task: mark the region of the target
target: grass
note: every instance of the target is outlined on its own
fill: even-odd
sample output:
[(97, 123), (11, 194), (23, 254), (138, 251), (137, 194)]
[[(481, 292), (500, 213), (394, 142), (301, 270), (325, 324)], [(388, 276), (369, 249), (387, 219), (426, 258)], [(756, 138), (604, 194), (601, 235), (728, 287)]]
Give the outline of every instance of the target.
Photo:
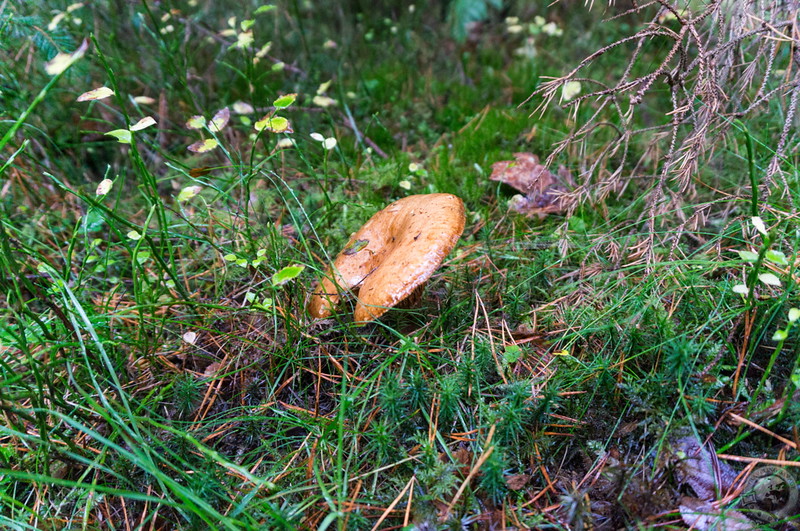
[[(595, 11), (570, 18), (568, 7), (536, 10), (520, 2), (489, 10), (463, 43), (451, 36), (465, 4), (420, 3), (414, 10), (349, 1), (327, 11), (308, 2), (286, 1), (264, 12), (234, 3), (86, 4), (71, 10), (57, 2), (0, 5), (2, 132), (0, 268), (0, 522), (7, 529), (178, 529), (561, 528), (683, 527), (681, 496), (700, 496), (680, 475), (675, 441), (687, 436), (711, 441), (737, 473), (761, 457), (796, 468), (800, 419), (796, 273), (797, 138), (790, 135), (780, 163), (790, 189), (770, 194), (761, 181), (776, 148), (786, 109), (775, 101), (757, 118), (744, 117), (714, 143), (713, 155), (694, 179), (694, 195), (673, 194), (648, 230), (648, 196), (663, 153), (644, 138), (631, 143), (626, 183), (584, 202), (567, 215), (527, 218), (508, 209), (514, 190), (489, 178), (493, 164), (526, 150), (545, 158), (572, 128), (593, 116), (591, 105), (530, 116), (538, 100), (519, 106), (539, 85), (539, 76), (557, 76), (591, 51), (626, 33), (633, 21), (611, 21), (590, 32), (579, 28)], [(314, 283), (357, 228), (388, 203), (411, 193), (454, 193), (466, 202), (467, 229), (415, 308), (394, 310), (369, 327), (354, 327), (347, 306), (327, 320), (310, 320), (304, 305)], [(578, 177), (601, 156), (605, 131), (565, 150), (559, 159)], [(90, 50), (61, 74), (49, 76), (42, 66), (59, 52), (72, 53), (90, 33)], [(253, 124), (271, 112), (289, 119), (293, 133), (258, 132)], [(157, 120), (125, 144), (105, 135), (148, 116)], [(226, 127), (186, 127), (192, 115), (211, 119), (226, 106), (232, 111)], [(526, 32), (537, 14), (560, 24), (562, 36)], [(645, 128), (670, 104), (665, 90), (661, 101), (636, 117)], [(102, 85), (115, 90), (109, 99), (77, 103), (77, 96)], [(204, 154), (186, 150), (189, 145), (210, 138), (218, 145)], [(299, 98), (285, 109), (273, 109), (276, 98), (295, 92)], [(666, 50), (655, 46), (641, 68), (660, 62)], [(521, 18), (524, 32), (511, 33), (505, 15)], [(310, 136), (313, 131), (338, 142), (331, 150)], [(772, 516), (774, 520), (798, 521), (795, 513)]]

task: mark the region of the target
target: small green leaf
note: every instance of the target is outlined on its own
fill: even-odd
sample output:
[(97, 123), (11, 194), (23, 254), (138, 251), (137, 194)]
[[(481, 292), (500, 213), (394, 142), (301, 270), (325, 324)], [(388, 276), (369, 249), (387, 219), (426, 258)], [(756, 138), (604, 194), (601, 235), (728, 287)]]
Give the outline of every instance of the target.
[(765, 255), (766, 259), (770, 261), (779, 265), (788, 265), (788, 262), (784, 253), (779, 251), (768, 250)]
[(522, 355), (522, 351), (520, 347), (516, 345), (506, 345), (504, 351), (504, 361), (509, 364), (514, 363), (519, 360)]
[(792, 323), (796, 322), (800, 317), (800, 309), (796, 308), (791, 308), (788, 313), (788, 320)]
[(126, 129), (118, 129), (105, 133), (105, 135), (115, 137), (119, 143), (130, 144), (132, 139), (132, 135), (130, 130)]
[(283, 285), (299, 276), (306, 267), (302, 265), (286, 266), (277, 272), (272, 277), (272, 286), (279, 286)]
[(194, 185), (183, 188), (177, 197), (177, 202), (184, 202), (189, 200), (196, 196), (204, 187), (198, 185)]
[(223, 260), (230, 262), (237, 260), (237, 256), (235, 254), (231, 253), (230, 253), (223, 256)]
[[(87, 232), (93, 232), (101, 230), (105, 225), (105, 219), (98, 209), (90, 209), (84, 217), (82, 221), (84, 227)], [(93, 248), (97, 246), (95, 243), (90, 246)]]
[(772, 337), (773, 342), (774, 341), (780, 341), (784, 340), (788, 337), (788, 333), (784, 330), (776, 330)]
[(244, 31), (248, 30), (255, 24), (255, 20), (253, 19), (245, 19), (247, 20), (243, 20), (240, 24), (240, 28)]
[(283, 95), (278, 98), (273, 102), (273, 106), (279, 109), (283, 109), (288, 107), (294, 103), (297, 97), (297, 93), (292, 93)]
[(737, 251), (737, 252), (742, 260), (749, 262), (756, 262), (758, 259), (758, 254), (750, 251)]
[(257, 15), (269, 12), (277, 8), (276, 7), (275, 5), (268, 4), (258, 7), (254, 12), (254, 14)]
[(235, 261), (236, 265), (240, 267), (246, 267), (248, 266), (248, 262), (247, 260), (243, 258), (240, 258)]
[(127, 237), (132, 240), (136, 241), (140, 240), (142, 236), (141, 235), (138, 231), (132, 230), (127, 233)]
[(782, 286), (781, 282), (777, 276), (771, 273), (763, 273), (758, 275), (758, 279), (765, 284), (772, 286)]
[(143, 251), (136, 254), (136, 259), (138, 264), (142, 264), (149, 260), (151, 255), (150, 252), (144, 251)]

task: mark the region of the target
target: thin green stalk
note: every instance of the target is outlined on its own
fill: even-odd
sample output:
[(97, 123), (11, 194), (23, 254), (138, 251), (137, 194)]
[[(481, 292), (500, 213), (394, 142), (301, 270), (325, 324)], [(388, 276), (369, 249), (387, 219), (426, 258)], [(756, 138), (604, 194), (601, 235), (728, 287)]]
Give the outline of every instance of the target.
[(754, 147), (754, 142), (749, 130), (744, 123), (739, 120), (735, 120), (734, 124), (738, 126), (744, 135), (746, 149), (748, 162), (748, 170), (751, 187), (751, 215), (755, 217), (759, 215), (758, 190), (758, 182), (756, 174)]
[[(10, 129), (6, 133), (0, 140), (0, 152), (2, 152), (5, 146), (14, 136), (17, 131), (23, 124), (34, 109), (44, 100), (51, 89), (61, 78), (66, 70), (54, 76), (37, 95), (27, 108), (23, 112), (12, 125)], [(0, 171), (0, 175), (2, 175), (2, 170), (5, 170), (7, 163)]]

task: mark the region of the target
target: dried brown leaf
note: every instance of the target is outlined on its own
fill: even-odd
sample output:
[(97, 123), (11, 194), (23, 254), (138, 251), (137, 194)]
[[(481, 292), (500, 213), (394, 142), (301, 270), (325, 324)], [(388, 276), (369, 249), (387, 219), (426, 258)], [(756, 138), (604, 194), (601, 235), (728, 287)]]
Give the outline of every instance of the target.
[(506, 477), (506, 483), (508, 488), (513, 491), (518, 491), (525, 487), (530, 480), (532, 476), (525, 474), (517, 474)]
[(492, 165), (491, 180), (502, 182), (525, 194), (513, 197), (509, 203), (509, 209), (530, 217), (535, 215), (542, 219), (548, 214), (561, 213), (565, 210), (558, 197), (574, 182), (571, 176), (565, 167), (561, 166), (558, 171), (558, 175), (553, 174), (546, 166), (540, 163), (537, 155), (530, 153), (514, 153), (515, 161), (501, 161)]
[(694, 498), (684, 497), (681, 501), (679, 509), (684, 523), (699, 531), (743, 531), (756, 529), (755, 525), (739, 511), (721, 509), (711, 502), (699, 500)]

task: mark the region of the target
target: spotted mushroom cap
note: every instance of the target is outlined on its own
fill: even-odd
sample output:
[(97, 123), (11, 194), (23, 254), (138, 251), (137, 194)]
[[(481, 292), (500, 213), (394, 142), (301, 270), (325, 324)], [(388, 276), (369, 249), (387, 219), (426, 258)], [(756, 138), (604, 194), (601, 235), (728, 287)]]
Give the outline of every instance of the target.
[(396, 201), (377, 213), (358, 231), (352, 236), (342, 252), (335, 259), (331, 272), (320, 283), (312, 295), (308, 305), (309, 313), (316, 318), (329, 317), (340, 298), (340, 291), (351, 290), (358, 293), (353, 321), (363, 323), (377, 319), (389, 309), (408, 297), (432, 275), (455, 245), (464, 229), (465, 222), (464, 205), (460, 198), (450, 194), (437, 194), (412, 195)]

